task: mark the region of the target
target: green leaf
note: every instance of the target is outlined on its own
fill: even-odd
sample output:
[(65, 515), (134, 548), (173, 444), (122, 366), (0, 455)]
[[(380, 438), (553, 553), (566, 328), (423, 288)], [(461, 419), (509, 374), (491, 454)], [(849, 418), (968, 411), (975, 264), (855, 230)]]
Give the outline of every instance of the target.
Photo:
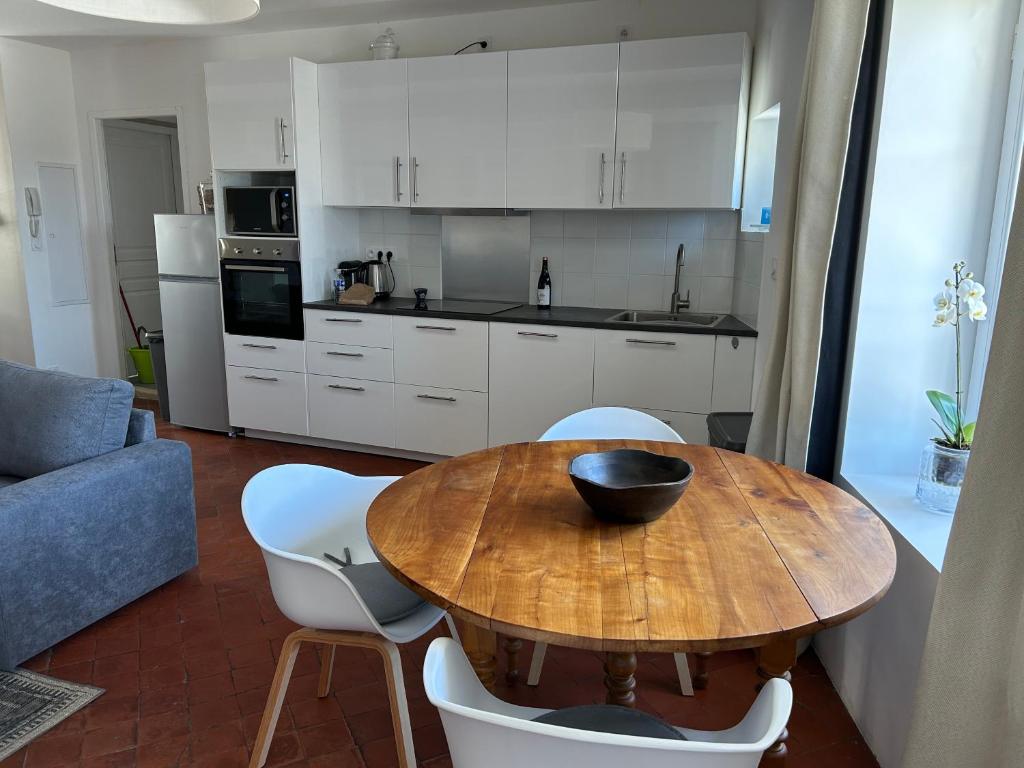
[(968, 446), (973, 443), (976, 425), (977, 422), (972, 422), (963, 426), (963, 431), (964, 441)]
[(955, 434), (960, 431), (959, 416), (955, 399), (951, 396), (945, 393), (935, 390), (927, 390), (926, 395), (933, 406), (938, 413), (945, 427), (945, 431)]
[(933, 421), (940, 430), (943, 436), (942, 440), (946, 443), (951, 446), (955, 446), (956, 442), (951, 435), (941, 423), (937, 420), (933, 418)]

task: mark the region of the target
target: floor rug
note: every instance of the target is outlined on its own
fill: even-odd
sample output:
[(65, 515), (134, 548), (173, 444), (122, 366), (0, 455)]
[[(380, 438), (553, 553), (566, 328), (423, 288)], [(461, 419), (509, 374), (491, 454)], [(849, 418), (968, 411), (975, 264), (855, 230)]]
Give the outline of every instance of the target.
[(0, 762), (92, 701), (103, 693), (103, 689), (64, 681), (24, 670), (18, 669), (12, 671), (0, 671)]

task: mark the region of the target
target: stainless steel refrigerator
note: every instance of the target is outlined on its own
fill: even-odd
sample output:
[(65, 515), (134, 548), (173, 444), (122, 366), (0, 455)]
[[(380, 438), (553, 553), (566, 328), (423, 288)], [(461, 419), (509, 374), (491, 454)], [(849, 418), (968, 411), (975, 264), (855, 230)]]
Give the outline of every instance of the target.
[(228, 417), (216, 229), (213, 215), (158, 215), (154, 217), (170, 421), (178, 425), (230, 433)]

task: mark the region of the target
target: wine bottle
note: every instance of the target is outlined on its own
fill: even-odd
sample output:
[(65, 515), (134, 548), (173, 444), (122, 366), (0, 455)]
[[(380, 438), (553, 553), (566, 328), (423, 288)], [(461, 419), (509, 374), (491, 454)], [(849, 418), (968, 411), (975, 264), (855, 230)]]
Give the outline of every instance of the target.
[(542, 263), (542, 269), (538, 280), (537, 289), (537, 307), (541, 309), (550, 309), (551, 305), (551, 279), (548, 266), (548, 260), (545, 256)]

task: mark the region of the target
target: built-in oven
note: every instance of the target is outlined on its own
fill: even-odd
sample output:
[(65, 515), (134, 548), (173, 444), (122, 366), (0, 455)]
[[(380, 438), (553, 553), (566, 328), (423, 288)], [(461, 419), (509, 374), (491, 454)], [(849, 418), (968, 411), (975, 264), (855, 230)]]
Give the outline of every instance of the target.
[(229, 334), (300, 340), (304, 338), (299, 253), (299, 242), (294, 239), (272, 239), (260, 240), (237, 238), (221, 238), (219, 242), (222, 300), (225, 331)]
[(293, 186), (227, 186), (223, 188), (225, 230), (228, 235), (241, 236), (276, 237), (297, 237), (295, 205), (295, 191)]

